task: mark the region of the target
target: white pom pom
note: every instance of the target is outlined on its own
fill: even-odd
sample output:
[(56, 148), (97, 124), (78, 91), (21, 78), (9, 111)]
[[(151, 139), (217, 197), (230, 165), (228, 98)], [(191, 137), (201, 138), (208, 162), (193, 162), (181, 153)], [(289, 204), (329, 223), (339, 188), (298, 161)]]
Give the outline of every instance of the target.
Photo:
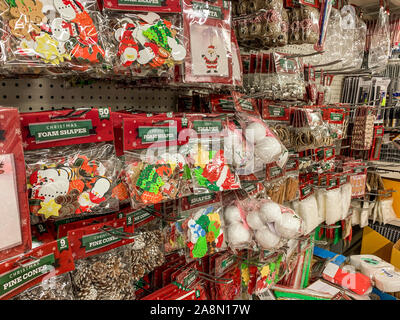
[(300, 236), (301, 228), (301, 222), (300, 218), (290, 213), (287, 212), (282, 214), (281, 220), (279, 223), (275, 223), (275, 227), (278, 233), (283, 237), (290, 239)]
[(232, 223), (228, 228), (228, 239), (230, 244), (234, 247), (239, 247), (244, 245), (250, 242), (251, 238), (251, 234), (250, 234), (249, 230), (246, 229), (242, 223)]
[(253, 122), (246, 128), (245, 132), (245, 136), (248, 141), (253, 141), (256, 143), (260, 142), (261, 140), (265, 138), (266, 134), (266, 127), (262, 124), (258, 122)]
[(258, 211), (254, 211), (250, 213), (249, 213), (246, 218), (247, 223), (252, 230), (257, 230), (265, 226), (264, 225), (264, 224), (260, 217), (260, 213)]
[(276, 138), (272, 137), (265, 137), (265, 138), (257, 142), (255, 148), (255, 152), (258, 157), (265, 163), (270, 163), (277, 160), (277, 159), (282, 151), (282, 147), (278, 140)]
[(262, 248), (267, 249), (274, 249), (279, 248), (281, 238), (277, 235), (274, 233), (270, 231), (268, 227), (264, 226), (264, 227), (256, 231), (255, 236), (255, 238), (258, 243)]
[(239, 208), (235, 206), (230, 206), (225, 209), (225, 213), (224, 217), (227, 224), (240, 223), (242, 222), (242, 218), (241, 217)]
[(266, 223), (275, 222), (280, 222), (282, 218), (282, 216), (281, 209), (279, 205), (273, 202), (267, 202), (263, 204), (262, 205), (260, 209), (260, 217), (262, 221), (266, 224)]

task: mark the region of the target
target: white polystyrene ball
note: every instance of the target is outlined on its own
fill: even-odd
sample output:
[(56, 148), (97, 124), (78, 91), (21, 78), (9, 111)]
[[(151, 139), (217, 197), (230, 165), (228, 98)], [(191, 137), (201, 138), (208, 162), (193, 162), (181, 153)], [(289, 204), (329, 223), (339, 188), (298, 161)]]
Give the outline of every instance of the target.
[(255, 144), (255, 152), (258, 157), (265, 163), (270, 163), (277, 160), (277, 159), (282, 151), (282, 147), (278, 140), (276, 138), (272, 137), (266, 137)]
[(254, 211), (250, 213), (249, 213), (246, 218), (247, 223), (252, 230), (257, 230), (265, 226), (264, 225), (264, 224), (260, 217), (259, 213), (258, 211)]
[(276, 234), (270, 231), (268, 227), (264, 226), (264, 227), (256, 231), (255, 236), (255, 238), (257, 242), (262, 248), (267, 249), (274, 249), (279, 247), (280, 242), (281, 238)]
[(239, 208), (236, 206), (228, 206), (225, 210), (224, 216), (226, 224), (231, 224), (239, 222), (239, 223), (242, 222), (242, 218), (241, 217)]
[(241, 223), (232, 223), (228, 228), (228, 239), (230, 244), (234, 247), (239, 247), (246, 244), (250, 242), (251, 238), (251, 235), (249, 230), (245, 228), (243, 224)]
[(277, 223), (275, 223), (275, 226), (276, 230), (282, 237), (290, 239), (295, 238), (299, 236), (301, 231), (301, 222), (300, 218), (288, 212), (284, 213), (283, 213), (281, 217), (281, 221)]
[(264, 125), (258, 122), (253, 122), (246, 128), (245, 132), (245, 136), (248, 141), (253, 141), (256, 143), (257, 143), (266, 137), (266, 129)]
[(263, 204), (262, 204), (260, 208), (260, 217), (264, 224), (265, 223), (276, 222), (280, 222), (282, 217), (281, 209), (279, 205), (277, 203), (271, 202), (267, 202)]

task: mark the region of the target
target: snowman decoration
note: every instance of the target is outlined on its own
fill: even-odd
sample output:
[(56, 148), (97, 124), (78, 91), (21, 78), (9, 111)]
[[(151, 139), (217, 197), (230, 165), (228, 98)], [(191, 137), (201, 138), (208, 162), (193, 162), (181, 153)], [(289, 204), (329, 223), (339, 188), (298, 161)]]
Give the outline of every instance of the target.
[(111, 182), (106, 178), (99, 178), (94, 185), (92, 189), (88, 192), (84, 192), (79, 196), (78, 200), (80, 207), (81, 212), (90, 212), (92, 208), (98, 205), (102, 202), (106, 200), (104, 195), (110, 190), (111, 186)]
[(53, 200), (59, 196), (64, 196), (68, 193), (69, 187), (68, 171), (60, 169), (46, 169), (44, 170), (39, 170), (33, 173), (30, 177), (30, 184), (33, 186), (32, 191), (32, 198), (37, 199), (43, 200), (44, 203), (47, 203)]
[(210, 45), (209, 47), (208, 45), (207, 51), (206, 53), (202, 55), (203, 60), (204, 60), (207, 71), (207, 73), (218, 73), (218, 61), (220, 56), (216, 53), (216, 49), (214, 45)]

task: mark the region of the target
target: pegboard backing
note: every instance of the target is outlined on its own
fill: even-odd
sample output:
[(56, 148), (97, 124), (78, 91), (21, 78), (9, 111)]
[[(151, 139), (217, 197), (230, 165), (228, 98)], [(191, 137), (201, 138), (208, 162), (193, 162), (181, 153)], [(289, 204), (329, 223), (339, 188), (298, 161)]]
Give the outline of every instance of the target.
[(18, 107), (21, 112), (52, 110), (64, 108), (93, 107), (110, 107), (115, 111), (127, 109), (133, 109), (138, 111), (157, 112), (174, 111), (176, 107), (176, 103), (177, 91), (170, 89), (154, 88), (131, 88), (119, 87), (114, 83), (109, 81), (95, 80), (92, 84), (71, 86), (71, 83), (62, 79), (54, 79), (41, 78), (37, 79), (12, 79), (0, 80), (0, 106), (9, 107)]

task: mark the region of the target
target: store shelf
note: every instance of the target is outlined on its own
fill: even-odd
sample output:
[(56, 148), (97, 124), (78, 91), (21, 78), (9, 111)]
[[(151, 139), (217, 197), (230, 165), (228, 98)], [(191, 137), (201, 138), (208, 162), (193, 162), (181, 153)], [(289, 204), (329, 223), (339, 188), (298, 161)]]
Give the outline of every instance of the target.
[(173, 111), (176, 105), (176, 100), (177, 94), (176, 90), (161, 88), (145, 88), (141, 87), (133, 88), (128, 88), (118, 87), (115, 82), (107, 81), (97, 80), (92, 84), (71, 86), (71, 82), (61, 79), (55, 79), (40, 78), (36, 79), (8, 79), (0, 81), (0, 105), (4, 107), (18, 107), (21, 112), (28, 112), (50, 110), (54, 110), (62, 108), (95, 107), (111, 107), (113, 111), (131, 109), (139, 111), (158, 112)]

